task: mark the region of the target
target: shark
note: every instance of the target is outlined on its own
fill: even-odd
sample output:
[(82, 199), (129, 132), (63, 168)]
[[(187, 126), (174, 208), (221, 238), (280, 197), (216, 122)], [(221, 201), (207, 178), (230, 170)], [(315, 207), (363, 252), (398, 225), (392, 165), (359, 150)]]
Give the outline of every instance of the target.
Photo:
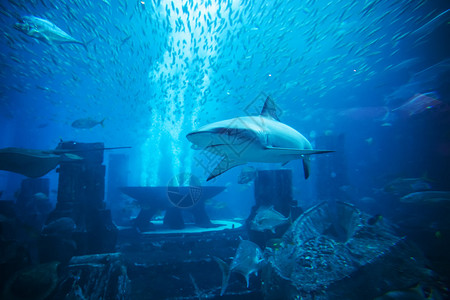
[(18, 22), (14, 24), (14, 28), (20, 31), (29, 36), (44, 42), (50, 45), (56, 44), (60, 44), (69, 43), (82, 45), (87, 51), (87, 43), (78, 40), (74, 38), (61, 29), (57, 26), (51, 22), (45, 19), (40, 18), (33, 16), (24, 16)]
[(281, 122), (278, 117), (275, 103), (269, 95), (265, 101), (263, 108), (260, 115), (239, 117), (216, 122), (205, 125), (194, 131), (187, 134), (186, 137), (192, 144), (192, 148), (196, 150), (205, 150), (223, 158), (218, 164), (206, 180), (208, 181), (222, 174), (232, 168), (249, 162), (280, 163), (284, 165), (293, 160), (302, 159), (305, 179), (309, 177), (310, 172), (309, 161), (309, 156), (315, 154), (320, 154), (334, 152), (331, 150), (321, 150), (313, 149), (310, 142), (300, 133), (293, 128)]

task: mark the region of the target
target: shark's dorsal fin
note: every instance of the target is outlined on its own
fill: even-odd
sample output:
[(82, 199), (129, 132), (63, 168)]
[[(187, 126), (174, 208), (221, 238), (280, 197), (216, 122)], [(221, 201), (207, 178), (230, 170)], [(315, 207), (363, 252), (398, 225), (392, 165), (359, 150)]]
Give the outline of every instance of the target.
[(276, 107), (275, 103), (271, 97), (269, 96), (268, 96), (264, 104), (263, 108), (261, 112), (261, 116), (263, 116), (267, 118), (272, 119), (279, 121), (280, 121), (277, 115)]

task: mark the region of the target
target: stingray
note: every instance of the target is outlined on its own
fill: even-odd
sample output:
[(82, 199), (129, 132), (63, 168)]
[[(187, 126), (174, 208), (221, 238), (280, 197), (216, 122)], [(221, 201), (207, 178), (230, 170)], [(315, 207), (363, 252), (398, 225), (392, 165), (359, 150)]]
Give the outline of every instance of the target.
[(33, 178), (37, 178), (46, 174), (55, 168), (63, 161), (83, 160), (83, 157), (73, 153), (91, 151), (129, 148), (131, 147), (100, 148), (99, 149), (85, 150), (53, 149), (47, 150), (25, 149), (21, 148), (10, 147), (8, 148), (0, 149), (0, 170), (9, 171)]

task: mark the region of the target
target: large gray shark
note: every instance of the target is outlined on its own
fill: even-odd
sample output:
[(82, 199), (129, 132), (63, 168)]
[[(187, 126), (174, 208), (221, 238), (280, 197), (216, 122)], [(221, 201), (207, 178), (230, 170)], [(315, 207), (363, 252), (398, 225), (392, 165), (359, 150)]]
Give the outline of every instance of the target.
[(290, 126), (280, 122), (276, 113), (276, 109), (275, 104), (271, 98), (267, 97), (260, 116), (251, 116), (239, 117), (209, 124), (202, 127), (197, 130), (187, 134), (187, 139), (193, 144), (192, 149), (203, 149), (219, 156), (223, 157), (221, 161), (212, 172), (206, 181), (208, 181), (236, 166), (244, 164), (248, 162), (256, 162), (279, 163), (285, 164), (292, 160), (299, 159), (303, 159), (303, 166), (306, 179), (309, 177), (309, 155), (333, 152), (329, 150), (317, 150), (313, 149), (309, 141), (301, 134)]
[(82, 45), (87, 51), (87, 43), (85, 43), (75, 39), (51, 22), (47, 20), (33, 16), (23, 16), (19, 22), (14, 25), (14, 28), (18, 30), (31, 37), (35, 38), (44, 42), (51, 45), (54, 44), (73, 43)]

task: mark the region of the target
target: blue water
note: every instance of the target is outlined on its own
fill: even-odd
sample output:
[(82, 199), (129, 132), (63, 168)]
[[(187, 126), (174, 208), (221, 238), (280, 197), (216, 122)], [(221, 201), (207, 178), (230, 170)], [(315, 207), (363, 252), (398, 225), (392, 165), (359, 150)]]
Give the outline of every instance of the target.
[[(225, 185), (228, 189), (217, 198), (226, 203), (231, 215), (246, 218), (253, 203), (252, 187), (236, 184), (242, 167), (236, 167), (207, 183), (206, 179), (214, 166), (202, 152), (191, 149), (186, 134), (205, 124), (239, 116), (258, 114), (268, 94), (276, 101), (281, 121), (298, 130), (318, 149), (328, 149), (326, 141), (341, 136), (334, 154), (319, 155), (313, 158), (310, 178), (305, 181), (300, 161), (292, 161), (284, 167), (293, 170), (294, 199), (306, 208), (321, 200), (322, 191), (331, 187), (343, 192), (335, 197), (352, 203), (372, 213), (391, 214), (393, 209), (382, 189), (395, 178), (428, 178), (435, 190), (450, 190), (450, 133), (449, 129), (450, 81), (450, 29), (448, 12), (438, 22), (426, 23), (449, 8), (447, 1), (330, 1), (320, 0), (298, 1), (155, 1), (99, 0), (29, 1), (11, 0), (1, 2), (0, 69), (0, 148), (13, 147), (36, 149), (54, 149), (60, 141), (103, 142), (106, 147), (129, 146), (133, 148), (106, 153), (104, 161), (108, 167), (108, 153), (123, 153), (129, 156), (127, 184), (131, 186), (164, 186), (179, 173), (191, 173), (198, 177), (203, 185)], [(12, 28), (18, 17), (32, 15), (49, 20), (78, 40), (87, 43), (87, 50), (77, 44), (47, 45)], [(0, 189), (3, 199), (12, 199), (24, 176), (0, 170)], [(105, 119), (104, 125), (82, 130), (72, 127), (72, 122), (80, 118)], [(423, 98), (401, 109), (399, 108), (419, 94), (429, 95), (435, 101), (428, 106)], [(58, 174), (52, 170), (46, 177), (50, 178), (51, 190), (56, 190)], [(260, 170), (281, 168), (276, 164), (250, 164)], [(56, 201), (56, 194), (52, 193), (49, 200)]]

